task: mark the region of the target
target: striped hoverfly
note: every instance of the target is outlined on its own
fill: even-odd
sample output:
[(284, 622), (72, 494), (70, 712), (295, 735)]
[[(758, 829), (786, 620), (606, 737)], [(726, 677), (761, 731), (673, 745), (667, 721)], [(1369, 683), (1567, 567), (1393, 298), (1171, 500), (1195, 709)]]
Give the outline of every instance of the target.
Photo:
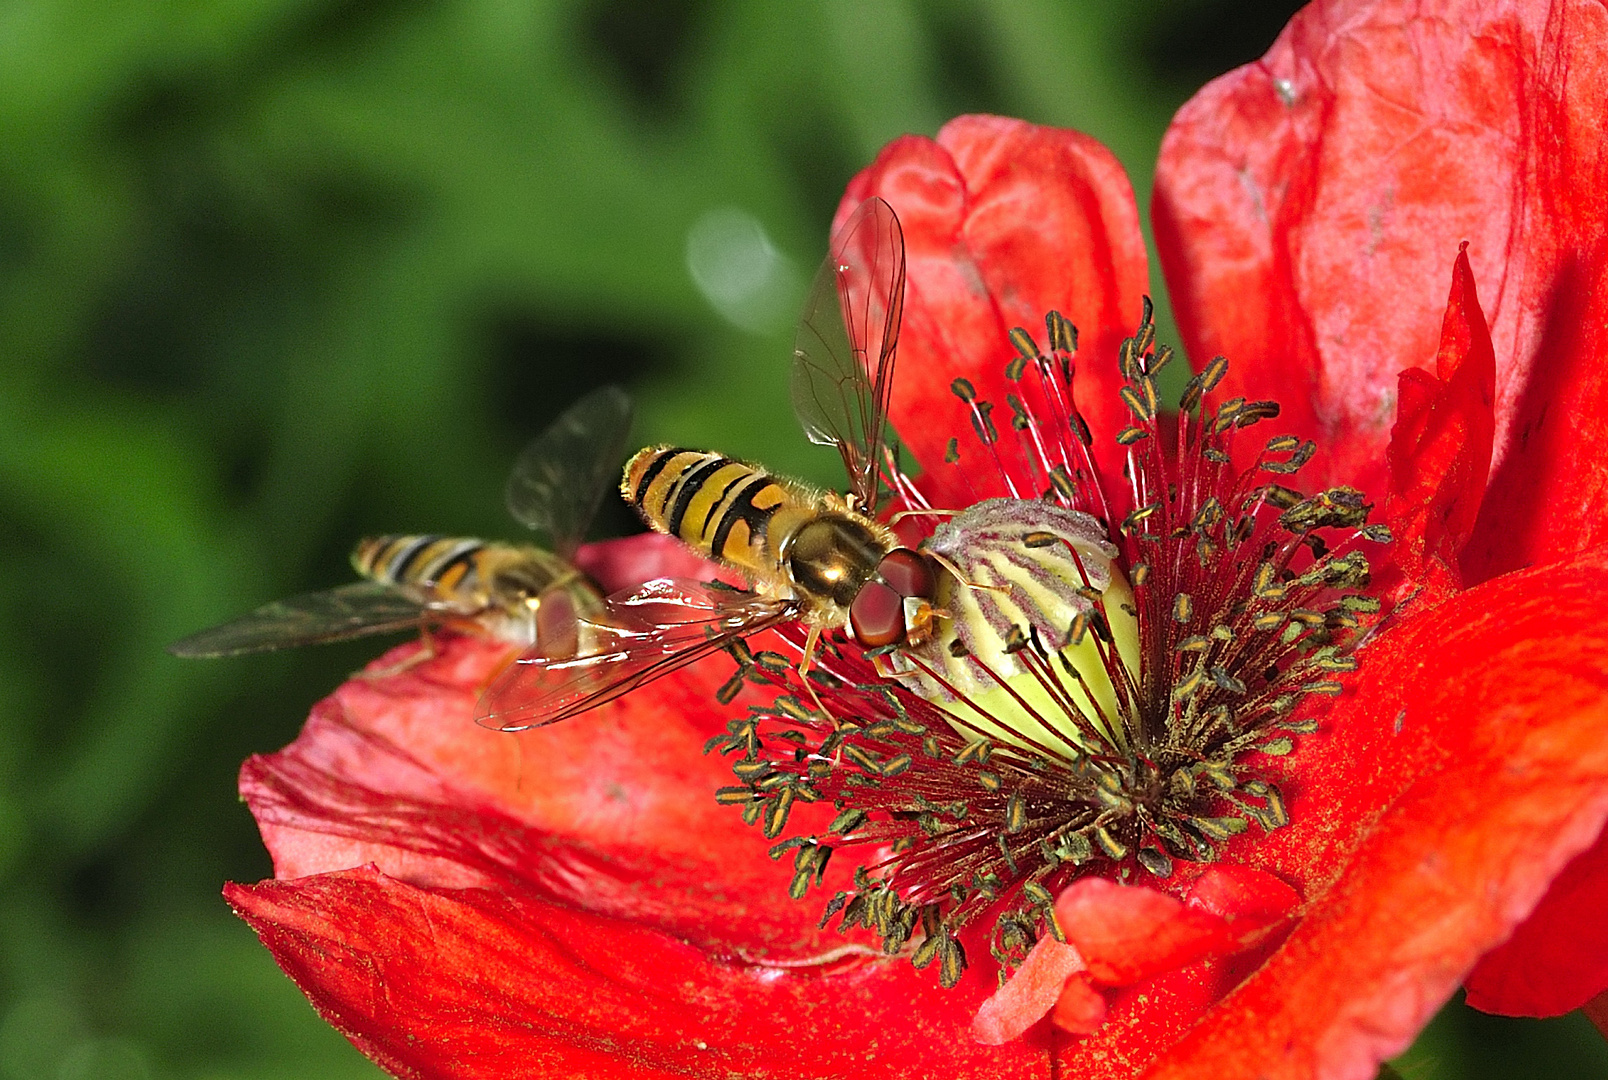
[(613, 480), (614, 469), (625, 449), (632, 411), (630, 400), (619, 387), (607, 386), (581, 398), (521, 452), (506, 485), (506, 505), (515, 520), (549, 538), (553, 549), (436, 535), (388, 535), (365, 538), (357, 544), (350, 559), (363, 580), (270, 603), (243, 616), (199, 632), (169, 646), (168, 651), (180, 657), (225, 657), (437, 625), (466, 628), (544, 656), (573, 655), (583, 644), (579, 615), (598, 606), (600, 592), (570, 561)]
[(796, 621), (809, 631), (799, 669), (805, 675), (821, 633), (844, 629), (869, 649), (894, 647), (928, 634), (938, 571), (928, 557), (904, 546), (876, 515), (887, 488), (899, 483), (886, 416), (903, 304), (905, 265), (902, 231), (892, 208), (875, 197), (861, 204), (837, 235), (813, 284), (795, 341), (790, 389), (794, 410), (811, 441), (838, 448), (851, 482), (848, 496), (822, 491), (717, 453), (664, 446), (643, 449), (627, 463), (620, 491), (652, 529), (679, 538), (696, 552), (747, 577), (748, 590), (689, 580), (660, 579), (606, 599), (598, 611), (583, 618), (593, 645), (575, 656), (555, 658), (527, 652), (494, 683), (482, 700), (482, 724), (511, 731), (552, 723), (586, 711), (763, 630)]

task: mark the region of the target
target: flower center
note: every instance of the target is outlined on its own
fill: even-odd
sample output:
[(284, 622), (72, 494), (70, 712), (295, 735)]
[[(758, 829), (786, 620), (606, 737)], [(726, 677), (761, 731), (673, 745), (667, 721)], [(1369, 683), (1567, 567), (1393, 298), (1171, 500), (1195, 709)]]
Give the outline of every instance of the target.
[[(1286, 435), (1267, 440), (1248, 467), (1235, 466), (1235, 438), (1279, 411), (1272, 402), (1207, 401), (1228, 367), (1220, 357), (1188, 381), (1175, 421), (1160, 414), (1155, 380), (1171, 350), (1156, 350), (1149, 302), (1138, 330), (1121, 348), (1122, 395), (1134, 422), (1115, 437), (1125, 449), (1125, 491), (1108, 489), (1090, 451), (1094, 441), (1072, 398), (1076, 332), (1057, 312), (1047, 316), (1050, 350), (1041, 351), (1026, 330), (1011, 333), (1020, 356), (1008, 367), (1013, 441), (1002, 438), (987, 404), (961, 379), (953, 388), (970, 413), (980, 459), (1016, 497), (981, 501), (940, 526), (923, 547), (945, 569), (937, 631), (924, 643), (864, 651), (844, 641), (830, 644), (810, 676), (831, 717), (820, 716), (783, 656), (736, 650), (741, 677), (783, 686), (788, 692), (732, 723), (709, 747), (733, 756), (738, 785), (719, 792), (774, 840), (797, 802), (831, 802), (839, 812), (825, 832), (781, 841), (771, 855), (793, 853), (795, 898), (821, 882), (833, 851), (849, 846), (862, 854), (851, 886), (829, 899), (824, 919), (875, 931), (890, 954), (907, 947), (918, 967), (937, 958), (943, 984), (952, 985), (966, 965), (961, 933), (986, 914), (994, 919), (990, 950), (1005, 969), (1021, 961), (1041, 933), (1059, 934), (1051, 910), (1054, 892), (1079, 875), (1171, 877), (1177, 861), (1207, 862), (1252, 825), (1268, 832), (1288, 823), (1284, 800), (1266, 767), (1319, 723), (1301, 699), (1339, 694), (1365, 616), (1375, 612), (1362, 543), (1389, 541), (1358, 491), (1341, 487), (1306, 495), (1282, 483), (1312, 457), (1314, 445)], [(900, 480), (905, 502), (926, 510), (912, 484)]]
[[(1138, 637), (1132, 590), (1116, 561), (1118, 549), (1106, 539), (1107, 530), (1092, 516), (1044, 500), (1000, 499), (981, 501), (943, 524), (922, 547), (951, 570), (940, 581), (936, 601), (945, 615), (933, 640), (886, 653), (878, 665), (885, 673), (955, 714), (952, 723), (965, 734), (980, 734), (1005, 745), (1074, 758), (1092, 746), (1121, 738), (1109, 723), (1118, 701), (1099, 636), (1084, 633), (1071, 640), (1073, 625), (1104, 617), (1125, 678), (1138, 670)], [(1031, 673), (1030, 665), (1050, 659), (1046, 643), (1055, 643), (1055, 662), (1072, 677), (1060, 688), (1049, 687)], [(1097, 732), (1084, 731), (1080, 717), (1095, 725)], [(1034, 642), (1036, 655), (1017, 655)]]

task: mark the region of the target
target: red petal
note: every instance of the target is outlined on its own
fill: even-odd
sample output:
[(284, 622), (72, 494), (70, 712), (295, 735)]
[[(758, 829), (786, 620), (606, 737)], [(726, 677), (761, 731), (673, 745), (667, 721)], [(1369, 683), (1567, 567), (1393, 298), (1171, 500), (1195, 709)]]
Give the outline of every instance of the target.
[(903, 959), (852, 957), (836, 965), (803, 971), (717, 962), (670, 936), (520, 894), (422, 889), (365, 869), (298, 880), (228, 888), (228, 898), (327, 1019), (384, 1067), (409, 1080), (506, 1080), (519, 1077), (802, 1077), (867, 1075), (923, 1080), (935, 1076), (981, 1080), (1049, 1077), (1049, 1058), (1043, 1045), (1021, 1040), (999, 1048), (974, 1043), (966, 1028), (987, 987), (975, 975), (948, 992)]
[(1291, 826), (1231, 853), (1303, 883), (1308, 902), (1302, 920), (1266, 963), (1164, 1056), (1151, 1075), (1158, 1077), (1363, 1077), (1406, 1046), (1481, 954), (1509, 936), (1568, 862), (1598, 837), (1608, 806), (1608, 627), (1599, 616), (1608, 600), (1608, 552), (1599, 551), (1572, 564), (1505, 576), (1402, 620), (1367, 646), (1359, 676), (1318, 734), (1302, 742), (1303, 785), (1290, 791)]
[[(1147, 262), (1132, 192), (1119, 163), (1104, 147), (1083, 134), (992, 116), (963, 116), (944, 126), (936, 141), (910, 135), (893, 142), (850, 185), (837, 217), (840, 224), (863, 199), (876, 195), (887, 200), (901, 219), (908, 261), (908, 282), (891, 415), (897, 431), (940, 489), (949, 485), (955, 498), (1006, 493), (990, 482), (965, 411), (949, 389), (954, 377), (969, 378), (982, 398), (993, 401), (1006, 455), (1013, 455), (1006, 395), (1023, 387), (1006, 381), (1002, 368), (1016, 354), (1006, 336), (1013, 327), (1025, 327), (1045, 346), (1044, 315), (1053, 308), (1068, 316), (1081, 330), (1075, 400), (1095, 431), (1114, 432), (1124, 424), (1117, 395), (1116, 349), (1137, 324), (1147, 281)], [(942, 466), (946, 441), (958, 436), (963, 456), (971, 457), (965, 477)], [(1117, 448), (1105, 439), (1112, 452), (1104, 465), (1116, 477)]]
[(1434, 376), (1415, 368), (1402, 372), (1396, 422), (1388, 452), (1392, 483), (1384, 515), (1396, 539), (1392, 558), (1415, 588), (1425, 583), (1439, 596), (1462, 585), (1457, 555), (1471, 534), (1486, 486), (1492, 446), (1495, 360), (1464, 247), (1457, 256)]
[[(1056, 1005), (1069, 978), (1075, 973), (1083, 971), (1085, 966), (1076, 949), (1046, 936), (1038, 941), (1023, 963), (1000, 988), (983, 1003), (972, 1022), (972, 1032), (978, 1042), (989, 1045), (999, 1045), (1017, 1039)], [(1101, 998), (1101, 1013), (1105, 1004)]]
[(1098, 1029), (1106, 1020), (1108, 1013), (1107, 1001), (1090, 983), (1086, 974), (1080, 974), (1068, 979), (1055, 1003), (1051, 1019), (1056, 1027), (1075, 1035), (1085, 1035)]
[[(509, 656), (506, 647), (472, 637), (442, 636), (434, 658), (392, 675), (351, 679), (315, 708), (298, 740), (277, 754), (251, 758), (242, 769), (241, 788), (259, 822), (279, 877), (288, 878), (376, 863), (390, 875), (423, 885), (456, 886), (538, 882), (555, 898), (636, 917), (728, 951), (810, 953), (841, 944), (836, 934), (816, 928), (817, 910), (787, 897), (785, 872), (766, 856), (766, 842), (731, 808), (716, 805), (715, 790), (734, 783), (727, 760), (702, 750), (734, 708), (715, 704), (713, 692), (730, 673), (731, 660), (714, 656), (574, 720), (517, 734), (484, 729), (472, 723), (478, 694)], [(610, 543), (594, 563), (608, 573), (675, 570), (679, 550), (646, 536)], [(371, 672), (415, 655), (420, 646), (410, 643), (379, 659)], [(831, 807), (797, 807), (800, 827)]]
[(1552, 883), (1542, 901), (1506, 942), (1485, 955), (1465, 982), (1468, 1004), (1483, 1011), (1516, 1016), (1557, 1016), (1583, 1006), (1608, 988), (1608, 885), (1608, 834), (1599, 835), (1595, 844), (1570, 862)]
[[(709, 842), (709, 851), (690, 844), (652, 846), (653, 833), (638, 838), (628, 826), (620, 836), (599, 828), (603, 821), (550, 822), (545, 829), (522, 821), (478, 791), (457, 787), (380, 735), (351, 725), (326, 703), (314, 712), (297, 743), (276, 755), (251, 759), (242, 771), (241, 787), (275, 860), (276, 874), (283, 879), (374, 863), (392, 876), (422, 885), (514, 890), (657, 927), (725, 956), (802, 958), (843, 946), (841, 937), (817, 929), (814, 909), (787, 899), (777, 866), (764, 855), (766, 844), (737, 821), (721, 820), (710, 791), (689, 793), (685, 806), (663, 808), (669, 816)], [(664, 792), (649, 794), (648, 809)]]
[(1188, 903), (1222, 918), (1242, 941), (1291, 916), (1300, 902), (1300, 895), (1280, 878), (1249, 866), (1233, 863), (1220, 863), (1208, 866), (1190, 888)]
[(1156, 236), (1180, 326), (1195, 363), (1222, 352), (1233, 361), (1229, 392), (1280, 399), (1286, 427), (1322, 438), (1321, 474), (1381, 491), (1397, 372), (1427, 365), (1435, 350), (1441, 268), (1454, 243), (1466, 239), (1487, 294), (1497, 373), (1496, 446), (1490, 493), (1464, 561), (1474, 580), (1608, 540), (1608, 521), (1598, 509), (1608, 497), (1608, 373), (1602, 327), (1608, 323), (1608, 215), (1602, 211), (1608, 164), (1601, 103), (1608, 98), (1608, 15), (1599, 4), (1572, 2), (1340, 2), (1313, 3), (1295, 17), (1265, 58), (1211, 83), (1180, 111), (1162, 146), (1154, 209)]
[[(316, 708), (305, 737), (282, 752), (371, 790), (419, 794), (418, 787), (401, 788), (403, 770), (388, 756), (325, 743), (341, 726), (384, 741), (452, 791), (464, 807), (492, 806), (528, 827), (572, 837), (603, 848), (621, 845), (674, 853), (751, 848), (753, 834), (729, 813), (713, 806), (713, 789), (732, 781), (723, 760), (702, 754), (704, 740), (723, 728), (724, 709), (714, 705), (713, 692), (729, 673), (730, 661), (720, 657), (664, 679), (578, 719), (516, 735), (478, 727), (473, 721), (478, 694), (508, 656), (504, 647), (466, 636), (439, 640), (438, 656), (398, 674), (350, 680)], [(411, 656), (417, 647), (409, 644), (379, 659), (371, 671)]]
[(1124, 987), (1168, 970), (1183, 967), (1205, 957), (1232, 950), (1238, 945), (1222, 918), (1150, 888), (1122, 886), (1103, 878), (1084, 878), (1071, 883), (1056, 900), (1056, 918), (1068, 940), (1081, 955), (1093, 980), (1103, 984)]

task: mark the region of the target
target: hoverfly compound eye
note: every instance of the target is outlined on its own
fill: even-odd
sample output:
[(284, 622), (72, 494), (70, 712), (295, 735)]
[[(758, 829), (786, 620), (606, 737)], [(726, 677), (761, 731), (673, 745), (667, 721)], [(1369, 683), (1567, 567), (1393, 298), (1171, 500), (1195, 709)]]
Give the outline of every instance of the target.
[(904, 598), (894, 589), (877, 581), (870, 581), (862, 587), (850, 606), (849, 618), (851, 630), (856, 641), (869, 649), (898, 644), (905, 639), (906, 633), (904, 610)]
[(909, 548), (897, 548), (882, 557), (877, 566), (876, 576), (859, 590), (850, 607), (850, 625), (855, 639), (869, 649), (904, 643), (911, 633), (907, 620), (906, 599), (931, 600), (936, 589), (936, 576), (927, 557)]
[(883, 557), (878, 565), (877, 572), (879, 579), (902, 597), (932, 599), (936, 588), (936, 576), (928, 557), (908, 548), (896, 548)]

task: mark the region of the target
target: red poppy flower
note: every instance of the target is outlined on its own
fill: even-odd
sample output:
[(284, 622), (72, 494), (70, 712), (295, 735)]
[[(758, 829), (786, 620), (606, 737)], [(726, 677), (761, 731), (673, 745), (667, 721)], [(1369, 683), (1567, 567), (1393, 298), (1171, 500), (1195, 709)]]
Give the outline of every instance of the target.
[[(383, 1066), (406, 1077), (612, 1076), (1032, 1076), (1071, 1075), (1364, 1077), (1401, 1048), (1465, 977), (1481, 1007), (1546, 1015), (1576, 1007), (1608, 986), (1608, 945), (1591, 915), (1608, 885), (1608, 856), (1598, 839), (1608, 808), (1608, 655), (1604, 440), (1608, 156), (1598, 113), (1608, 85), (1608, 20), (1588, 5), (1351, 3), (1307, 8), (1263, 60), (1211, 84), (1180, 113), (1163, 147), (1154, 218), (1182, 332), (1196, 364), (1221, 351), (1232, 359), (1224, 390), (1284, 404), (1278, 426), (1323, 447), (1301, 478), (1378, 492), (1398, 539), (1383, 583), (1396, 609), (1365, 644), (1340, 696), (1305, 699), (1318, 729), (1265, 767), (1279, 779), (1289, 824), (1228, 837), (1212, 870), (1175, 889), (1080, 878), (1054, 902), (1070, 943), (1044, 938), (1001, 991), (977, 960), (951, 986), (875, 949), (872, 935), (819, 928), (817, 906), (792, 901), (763, 841), (713, 796), (732, 779), (725, 761), (703, 753), (734, 711), (712, 701), (730, 663), (705, 663), (565, 724), (511, 736), (473, 727), (474, 695), (504, 654), (471, 638), (446, 639), (437, 657), (397, 675), (350, 682), (317, 707), (292, 747), (246, 764), (241, 785), (275, 860), (276, 879), (226, 893), (321, 1012)], [(1083, 135), (973, 116), (892, 145), (852, 184), (846, 204), (879, 193), (902, 218), (910, 267), (894, 418), (934, 498), (954, 507), (998, 493), (1000, 471), (945, 461), (948, 440), (971, 427), (949, 383), (964, 375), (984, 399), (1007, 401), (1008, 330), (1060, 310), (1081, 328), (1075, 396), (1105, 476), (1121, 474), (1113, 432), (1130, 422), (1115, 357), (1138, 312), (1147, 274), (1131, 194), (1111, 155)], [(688, 557), (655, 537), (588, 548), (586, 566), (608, 586), (689, 570)], [(796, 806), (791, 830), (830, 830), (820, 806)], [(853, 869), (840, 858), (822, 873), (828, 890), (845, 888)]]

